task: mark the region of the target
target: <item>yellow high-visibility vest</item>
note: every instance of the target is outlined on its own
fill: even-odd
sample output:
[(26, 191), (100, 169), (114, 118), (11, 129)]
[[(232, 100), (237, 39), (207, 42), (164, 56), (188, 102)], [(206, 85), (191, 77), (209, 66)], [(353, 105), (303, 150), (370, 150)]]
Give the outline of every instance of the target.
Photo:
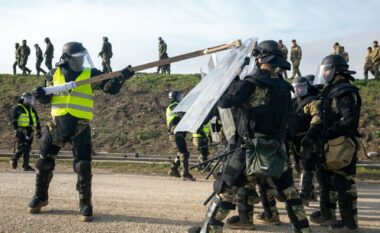
[[(208, 123), (204, 125), (202, 129), (202, 130), (207, 138), (209, 134), (211, 129), (211, 123)], [(195, 138), (199, 138), (203, 136), (200, 134), (193, 134), (192, 137)]]
[[(66, 115), (68, 113), (72, 114), (71, 115), (81, 119), (92, 120), (93, 118), (94, 94), (90, 83), (82, 86), (77, 87), (67, 92), (59, 94), (54, 94), (51, 102), (52, 104), (51, 114), (53, 117)], [(66, 83), (65, 77), (58, 67), (53, 76), (53, 84), (54, 86)], [(90, 78), (91, 74), (91, 68), (85, 68), (76, 80), (77, 81), (85, 80)]]
[(31, 125), (30, 122), (30, 118), (29, 113), (24, 105), (20, 104), (17, 105), (20, 106), (24, 109), (24, 113), (20, 114), (20, 116), (18, 118), (18, 126), (21, 127), (25, 127), (32, 126), (36, 127), (37, 123), (36, 122), (36, 117), (33, 111), (32, 112), (32, 107), (30, 107), (30, 112), (32, 120), (33, 121)]
[(176, 117), (180, 116), (177, 114), (179, 113), (173, 113), (172, 110), (173, 109), (179, 104), (178, 102), (174, 102), (170, 104), (166, 109), (166, 118), (168, 128), (170, 124)]

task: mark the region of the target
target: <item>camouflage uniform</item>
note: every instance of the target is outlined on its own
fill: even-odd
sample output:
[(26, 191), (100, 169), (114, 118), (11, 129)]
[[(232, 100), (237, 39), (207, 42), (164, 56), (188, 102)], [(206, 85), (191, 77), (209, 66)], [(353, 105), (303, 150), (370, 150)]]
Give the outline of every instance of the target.
[[(274, 185), (286, 203), (286, 208), (291, 221), (298, 232), (309, 232), (309, 226), (304, 209), (297, 190), (294, 185), (291, 170), (287, 161), (282, 160), (282, 167), (278, 168), (281, 174), (280, 177), (268, 178)], [(248, 144), (244, 146), (239, 152), (234, 154), (238, 160), (241, 159), (246, 163), (243, 172), (244, 180), (246, 180), (245, 187), (249, 187), (250, 190), (253, 190), (257, 182), (257, 176), (252, 175), (251, 167), (253, 164), (249, 163), (250, 159), (255, 158), (258, 153), (275, 155), (279, 160), (287, 158), (286, 149), (282, 140), (266, 138), (265, 134), (256, 132), (254, 137), (247, 140), (253, 145)], [(219, 223), (227, 216), (230, 210), (234, 208), (231, 204), (238, 190), (236, 186), (222, 186), (222, 190), (217, 194), (222, 202), (215, 217), (216, 223), (209, 225), (212, 232), (223, 232), (223, 225)], [(255, 90), (246, 101), (246, 104), (250, 110), (254, 109), (268, 102), (271, 94), (266, 87), (262, 87), (256, 86)], [(278, 212), (275, 206), (273, 189), (267, 184), (266, 188), (261, 191), (263, 197), (267, 197), (269, 205), (268, 215), (273, 215), (277, 216)], [(227, 92), (237, 96), (241, 93), (247, 93), (248, 90), (239, 91), (234, 89), (232, 84), (231, 90)], [(228, 102), (231, 99), (227, 98), (221, 102), (221, 107), (228, 107)], [(227, 164), (225, 171), (234, 169)], [(279, 84), (283, 89), (285, 84)], [(278, 80), (277, 76), (271, 78)], [(261, 152), (256, 148), (262, 148)], [(264, 181), (266, 184), (266, 179), (264, 175)], [(218, 187), (217, 183), (214, 187)], [(280, 130), (276, 128), (275, 131)]]
[[(53, 44), (52, 44), (49, 39), (49, 41), (47, 43), (46, 49), (44, 53), (45, 59), (45, 63), (46, 67), (50, 70), (52, 69), (52, 61), (54, 53), (54, 48)], [(46, 39), (45, 40), (46, 42)]]
[(13, 64), (13, 73), (15, 76), (17, 72), (16, 70), (20, 63), (21, 52), (20, 47), (18, 43), (16, 43), (15, 48), (15, 62)]
[(372, 50), (371, 56), (373, 64), (373, 68), (375, 73), (375, 79), (380, 79), (380, 48), (379, 46), (374, 46)]
[(333, 47), (333, 49), (332, 54), (334, 55), (338, 55), (342, 56), (344, 55), (344, 51), (343, 47), (338, 44), (335, 44)]
[[(288, 52), (288, 49), (287, 48), (284, 44), (280, 43), (280, 46), (282, 53), (283, 51), (284, 57), (287, 61)], [(284, 70), (280, 73), (284, 76), (283, 77), (287, 79), (288, 78), (287, 73), (287, 72), (288, 71)]]
[(108, 38), (104, 36), (103, 41), (104, 39), (103, 44), (101, 51), (99, 52), (99, 56), (103, 57), (102, 58), (102, 61), (103, 73), (108, 73), (112, 72), (112, 69), (110, 63), (110, 59), (112, 58), (113, 54), (112, 50), (112, 46), (110, 42), (108, 42)]
[(302, 76), (299, 69), (300, 63), (302, 56), (302, 52), (301, 47), (296, 44), (295, 46), (292, 46), (291, 51), (291, 55), (290, 59), (292, 63), (293, 71), (291, 79), (295, 78), (295, 77), (297, 74), (299, 78), (300, 77)]
[(37, 76), (39, 76), (41, 71), (45, 76), (46, 72), (47, 71), (44, 71), (41, 67), (41, 65), (43, 61), (43, 56), (41, 48), (36, 44), (35, 46), (36, 52), (36, 66)]
[[(344, 50), (343, 56), (348, 63), (349, 61), (349, 56), (348, 52)], [(344, 47), (343, 46), (343, 48), (344, 48)]]
[(375, 72), (374, 70), (372, 58), (371, 54), (372, 50), (369, 46), (368, 53), (365, 58), (364, 71), (364, 75), (366, 82), (368, 79), (368, 72), (372, 72), (370, 73), (375, 76)]
[(30, 55), (30, 48), (26, 45), (26, 41), (25, 44), (23, 41), (23, 45), (20, 46), (20, 67), (23, 71), (22, 75), (26, 75), (31, 73), (31, 70), (26, 67), (29, 55)]
[[(159, 59), (165, 59), (169, 58), (167, 52), (167, 45), (163, 39), (159, 39)], [(160, 70), (163, 74), (166, 73), (170, 74), (170, 64), (168, 64), (166, 65), (158, 66), (157, 69), (157, 73), (160, 73)]]

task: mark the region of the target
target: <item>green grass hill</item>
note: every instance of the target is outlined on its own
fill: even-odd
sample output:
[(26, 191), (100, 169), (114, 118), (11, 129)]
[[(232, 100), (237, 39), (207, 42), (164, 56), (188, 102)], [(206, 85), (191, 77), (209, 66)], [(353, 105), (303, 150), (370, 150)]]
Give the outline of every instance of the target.
[[(165, 109), (168, 101), (167, 96), (168, 91), (176, 89), (186, 93), (200, 81), (200, 75), (181, 75), (177, 74), (169, 75), (145, 74), (138, 74), (126, 82), (120, 93), (114, 96), (104, 94), (102, 91), (96, 91), (95, 106), (95, 117), (92, 123), (93, 146), (96, 151), (117, 152), (137, 152), (141, 154), (162, 155), (175, 154), (167, 137), (167, 132), (165, 116)], [(0, 149), (14, 149), (14, 134), (9, 122), (11, 108), (17, 101), (22, 92), (31, 91), (36, 87), (44, 83), (44, 78), (33, 76), (21, 77), (23, 76), (0, 75)], [(369, 151), (380, 151), (380, 81), (372, 81), (366, 84), (361, 80), (354, 83), (360, 88), (363, 101), (360, 124), (360, 131), (363, 135), (362, 140)], [(37, 103), (36, 108), (39, 113), (42, 124), (46, 124), (49, 120), (50, 107)], [(34, 149), (38, 149), (38, 143), (33, 144)], [(69, 150), (71, 145), (67, 145), (65, 150)]]

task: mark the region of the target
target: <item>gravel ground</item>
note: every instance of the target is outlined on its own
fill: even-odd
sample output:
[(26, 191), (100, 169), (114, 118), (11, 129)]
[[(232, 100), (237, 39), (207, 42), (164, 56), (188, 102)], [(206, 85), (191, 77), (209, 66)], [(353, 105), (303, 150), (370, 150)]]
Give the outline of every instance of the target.
[[(59, 170), (55, 172), (50, 189), (50, 203), (40, 214), (32, 215), (28, 213), (27, 206), (29, 199), (33, 196), (35, 175), (33, 172), (12, 171), (6, 168), (0, 168), (0, 232), (71, 232), (186, 232), (188, 227), (200, 224), (204, 216), (206, 209), (202, 204), (205, 198), (211, 193), (212, 183), (199, 178), (197, 182), (182, 181), (174, 178), (159, 176), (120, 174), (106, 172), (99, 170), (95, 170), (93, 180), (93, 191), (94, 221), (90, 223), (79, 222), (78, 201), (78, 196), (75, 190), (76, 176), (68, 169)], [(380, 202), (379, 183), (372, 182), (367, 184), (359, 183), (359, 222), (362, 232), (380, 232)], [(256, 232), (293, 232), (282, 203), (278, 203), (283, 225), (279, 226), (256, 225)], [(328, 232), (326, 227), (312, 226), (314, 232)], [(317, 203), (312, 203), (312, 208), (306, 208), (308, 215), (317, 207)], [(238, 231), (226, 230), (225, 232), (244, 232)], [(259, 206), (256, 213), (262, 210)]]

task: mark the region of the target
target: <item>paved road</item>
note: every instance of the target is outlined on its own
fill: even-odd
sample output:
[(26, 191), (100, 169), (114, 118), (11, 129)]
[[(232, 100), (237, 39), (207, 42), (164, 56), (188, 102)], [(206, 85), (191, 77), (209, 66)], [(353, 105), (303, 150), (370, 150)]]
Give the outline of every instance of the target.
[[(211, 191), (212, 183), (203, 181), (191, 182), (186, 182), (173, 178), (157, 176), (118, 174), (95, 170), (93, 180), (94, 223), (83, 223), (79, 221), (78, 204), (78, 196), (75, 190), (76, 175), (67, 169), (56, 171), (50, 188), (50, 204), (44, 208), (42, 214), (32, 215), (27, 212), (27, 203), (33, 194), (35, 174), (1, 168), (0, 173), (0, 232), (71, 232), (177, 232), (185, 232), (188, 227), (199, 224), (203, 218), (206, 208), (201, 204)], [(359, 187), (359, 223), (362, 228), (361, 232), (380, 232), (380, 183), (365, 184), (361, 183)], [(293, 232), (282, 203), (279, 203), (282, 226), (269, 226), (257, 224), (255, 232)], [(326, 228), (312, 226), (315, 232), (326, 232)], [(315, 209), (307, 208), (308, 214)], [(236, 231), (226, 230), (226, 232), (240, 232)], [(312, 207), (318, 206), (314, 202)], [(256, 213), (262, 210), (257, 208)]]

